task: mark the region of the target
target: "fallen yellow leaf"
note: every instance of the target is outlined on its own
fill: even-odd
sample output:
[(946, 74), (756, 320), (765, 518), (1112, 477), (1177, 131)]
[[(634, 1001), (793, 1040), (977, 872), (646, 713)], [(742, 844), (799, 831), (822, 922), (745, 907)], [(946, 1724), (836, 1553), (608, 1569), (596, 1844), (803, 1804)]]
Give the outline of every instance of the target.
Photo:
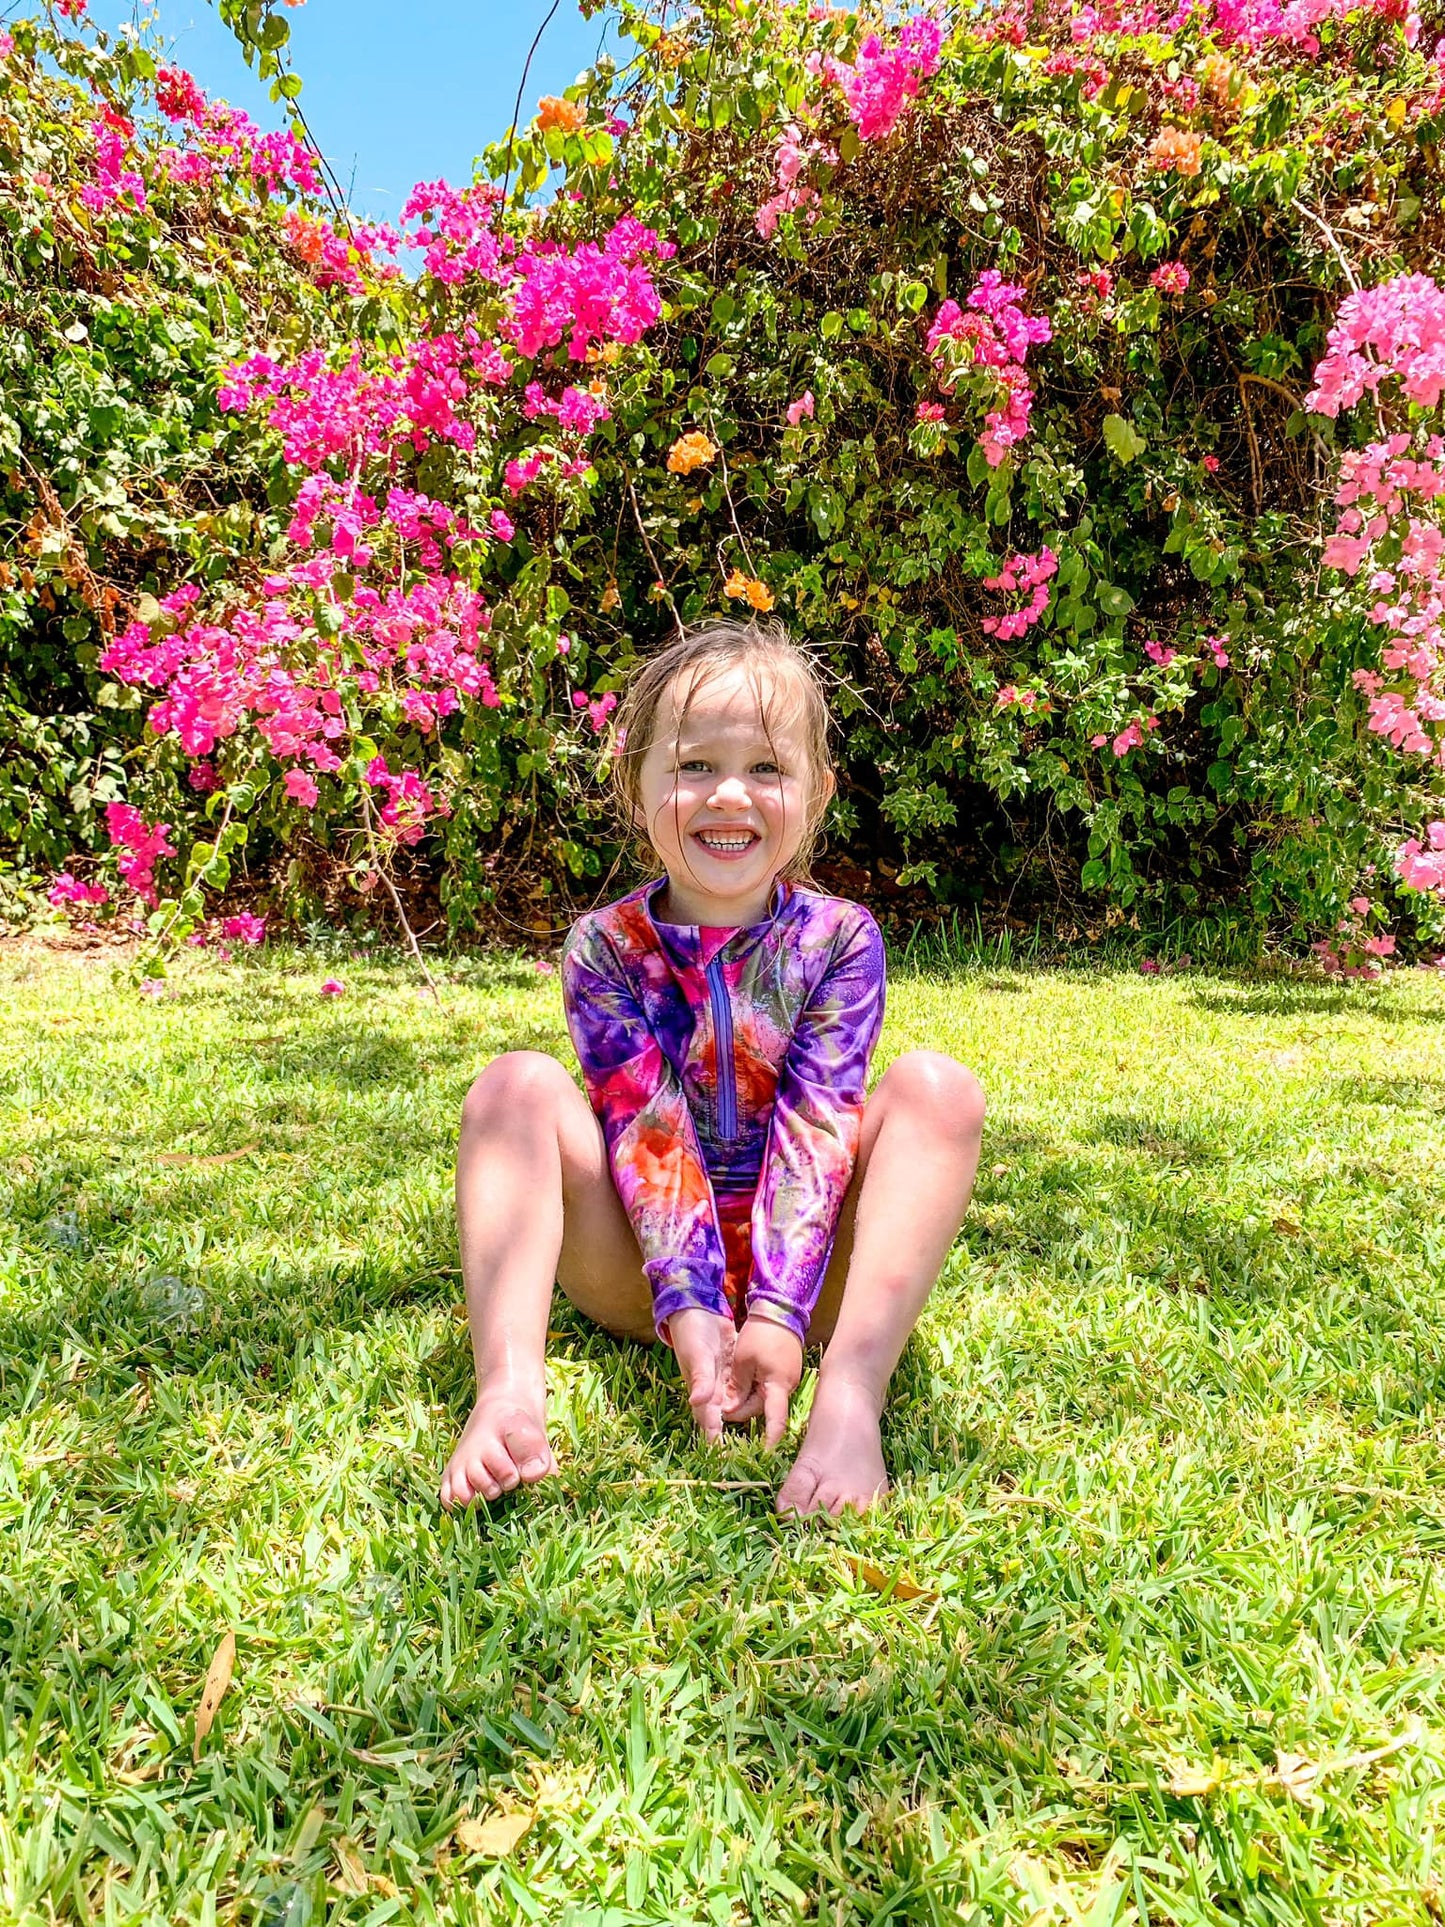
[(1222, 1782), (1217, 1765), (1208, 1769), (1197, 1768), (1184, 1763), (1177, 1763), (1171, 1770), (1168, 1785), (1170, 1793), (1177, 1797), (1205, 1798), (1217, 1789)]
[(890, 1576), (870, 1562), (854, 1556), (846, 1556), (846, 1562), (855, 1574), (874, 1590), (905, 1601), (920, 1599), (931, 1601), (937, 1598), (936, 1593), (919, 1585), (905, 1574), (900, 1573)]
[(209, 1667), (195, 1716), (193, 1759), (199, 1761), (202, 1745), (211, 1728), (220, 1703), (232, 1678), (236, 1652), (236, 1639), (234, 1631), (228, 1629), (216, 1650)]
[(533, 1824), (535, 1814), (523, 1811), (496, 1813), (483, 1820), (467, 1820), (458, 1825), (454, 1837), (458, 1844), (469, 1852), (497, 1857), (508, 1855)]

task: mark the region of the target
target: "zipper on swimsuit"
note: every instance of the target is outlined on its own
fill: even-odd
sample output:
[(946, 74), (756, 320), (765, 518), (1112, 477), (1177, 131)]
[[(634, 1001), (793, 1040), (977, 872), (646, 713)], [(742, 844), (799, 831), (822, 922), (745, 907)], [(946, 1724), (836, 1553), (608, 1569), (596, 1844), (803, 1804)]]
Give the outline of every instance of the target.
[(715, 957), (706, 967), (715, 1034), (717, 1073), (718, 1132), (723, 1139), (730, 1140), (736, 1136), (736, 1086), (733, 1056), (733, 1030), (729, 998), (720, 958)]

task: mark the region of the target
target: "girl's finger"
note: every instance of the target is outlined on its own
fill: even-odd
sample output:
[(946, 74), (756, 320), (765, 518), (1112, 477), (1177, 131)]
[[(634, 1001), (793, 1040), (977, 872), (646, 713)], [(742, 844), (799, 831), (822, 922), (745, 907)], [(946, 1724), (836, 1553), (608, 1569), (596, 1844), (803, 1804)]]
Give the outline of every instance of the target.
[(728, 1419), (736, 1422), (755, 1415), (762, 1408), (754, 1368), (745, 1358), (740, 1360), (735, 1356), (730, 1363), (724, 1388), (724, 1413)]
[(768, 1448), (773, 1448), (780, 1442), (786, 1432), (789, 1412), (789, 1393), (782, 1384), (775, 1381), (765, 1381), (761, 1389), (765, 1428), (765, 1442)]

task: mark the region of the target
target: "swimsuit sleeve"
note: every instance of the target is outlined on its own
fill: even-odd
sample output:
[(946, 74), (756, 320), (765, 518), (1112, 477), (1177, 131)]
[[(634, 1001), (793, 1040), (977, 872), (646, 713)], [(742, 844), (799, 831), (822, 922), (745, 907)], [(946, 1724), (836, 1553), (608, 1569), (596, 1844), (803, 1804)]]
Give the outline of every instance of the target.
[(603, 1129), (613, 1181), (638, 1241), (652, 1293), (658, 1335), (665, 1340), (667, 1318), (682, 1309), (701, 1308), (732, 1320), (723, 1285), (725, 1262), (712, 1193), (687, 1101), (676, 1071), (664, 1055), (606, 935), (584, 921), (571, 935), (561, 964), (566, 1016), (590, 1101)]
[(828, 970), (804, 1006), (780, 1073), (760, 1186), (753, 1213), (753, 1262), (747, 1310), (780, 1323), (804, 1339), (829, 1261), (840, 1208), (857, 1156), (869, 1063), (881, 1029), (885, 998), (885, 957), (882, 937), (874, 920), (859, 906), (849, 906), (850, 920), (840, 931)]

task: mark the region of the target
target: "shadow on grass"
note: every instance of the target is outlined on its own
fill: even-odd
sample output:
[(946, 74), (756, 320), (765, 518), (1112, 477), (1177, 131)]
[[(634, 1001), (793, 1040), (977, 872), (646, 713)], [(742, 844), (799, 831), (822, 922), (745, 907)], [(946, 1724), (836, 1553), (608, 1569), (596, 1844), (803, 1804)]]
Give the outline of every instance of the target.
[(1126, 1150), (1140, 1152), (1151, 1161), (1168, 1164), (1204, 1165), (1223, 1161), (1225, 1154), (1215, 1133), (1192, 1132), (1177, 1123), (1123, 1112), (1107, 1112), (1095, 1118), (1093, 1139)]
[(1282, 981), (1241, 976), (1211, 985), (1201, 985), (1190, 992), (1189, 1001), (1195, 1008), (1214, 1014), (1274, 1018), (1296, 1015), (1359, 1016), (1385, 1023), (1445, 1023), (1445, 1005), (1402, 1010), (1390, 993), (1395, 986), (1388, 980), (1376, 985)]
[(1395, 1109), (1424, 1111), (1439, 1114), (1445, 1113), (1445, 1078), (1425, 1077), (1354, 1077), (1337, 1079), (1335, 1087), (1343, 1100)]

